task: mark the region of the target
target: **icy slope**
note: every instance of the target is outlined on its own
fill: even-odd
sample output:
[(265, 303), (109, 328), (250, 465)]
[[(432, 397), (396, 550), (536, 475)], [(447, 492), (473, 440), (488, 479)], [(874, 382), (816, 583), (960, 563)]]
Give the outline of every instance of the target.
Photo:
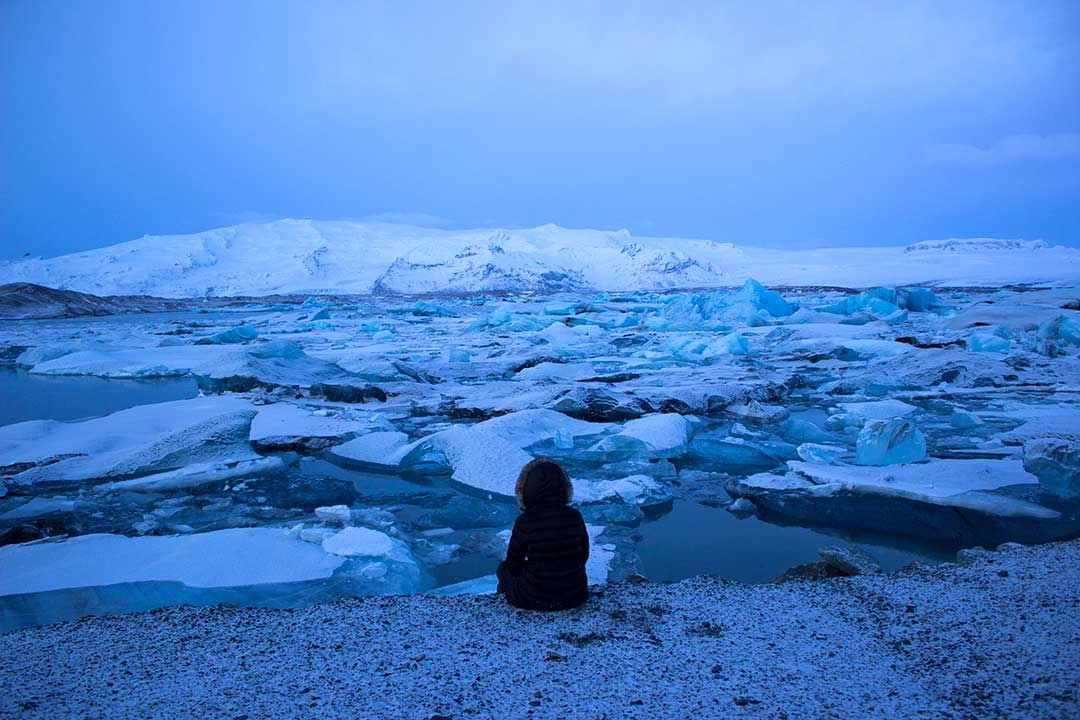
[(164, 297), (188, 297), (316, 293), (397, 294), (456, 292), (595, 290), (641, 290), (740, 285), (750, 276), (768, 285), (832, 285), (863, 287), (885, 284), (977, 285), (1043, 282), (1059, 283), (1080, 280), (1080, 250), (1018, 240), (946, 240), (892, 248), (844, 248), (784, 251), (689, 239), (633, 237), (626, 231), (571, 230), (549, 225), (531, 229), (438, 230), (382, 223), (331, 222), (287, 219), (269, 223), (240, 225), (189, 235), (149, 236), (110, 247), (53, 258), (0, 263), (0, 282), (31, 282), (55, 288), (107, 295), (143, 294)]

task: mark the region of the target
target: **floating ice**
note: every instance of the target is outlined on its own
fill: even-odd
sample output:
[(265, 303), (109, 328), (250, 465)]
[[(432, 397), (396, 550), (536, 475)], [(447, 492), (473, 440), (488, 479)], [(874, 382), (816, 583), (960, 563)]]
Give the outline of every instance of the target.
[(196, 341), (196, 344), (235, 344), (247, 342), (255, 339), (259, 336), (255, 328), (245, 324), (242, 324), (224, 331), (219, 332), (208, 337), (202, 338)]
[(250, 477), (268, 475), (281, 470), (285, 467), (285, 461), (280, 457), (263, 457), (247, 460), (219, 462), (192, 463), (178, 469), (127, 480), (105, 483), (94, 488), (99, 491), (123, 491), (156, 492), (186, 488)]
[(833, 464), (849, 451), (845, 448), (840, 446), (811, 443), (803, 443), (797, 447), (798, 456), (804, 461), (819, 464)]
[(1079, 432), (1070, 437), (1048, 437), (1029, 441), (1024, 444), (1023, 460), (1025, 469), (1037, 476), (1041, 485), (1049, 491), (1066, 498), (1080, 498), (1080, 443)]
[(396, 431), (380, 431), (366, 434), (327, 450), (331, 459), (360, 468), (386, 472), (396, 472), (410, 449), (409, 437), (404, 433)]
[(606, 425), (573, 419), (552, 410), (534, 409), (507, 414), (468, 427), (458, 426), (436, 433), (415, 444), (401, 461), (401, 469), (419, 474), (433, 474), (431, 470), (450, 470), (453, 480), (464, 485), (512, 498), (517, 476), (522, 466), (534, 457), (524, 449), (554, 440), (557, 433), (574, 437), (600, 434), (608, 429)]
[(1009, 350), (1011, 346), (1010, 340), (999, 335), (987, 332), (974, 332), (969, 338), (969, 346), (972, 352), (1004, 352)]
[(652, 507), (670, 503), (672, 499), (671, 490), (647, 475), (632, 475), (627, 477), (610, 480), (596, 480), (579, 478), (574, 480), (574, 502), (582, 504), (601, 502), (616, 499), (625, 503), (645, 507)]
[(288, 403), (274, 403), (260, 407), (251, 424), (249, 439), (256, 448), (262, 451), (285, 449), (303, 449), (309, 451), (316, 451), (344, 442), (359, 433), (371, 429), (372, 423), (365, 420), (356, 420), (337, 410), (315, 410)]
[(898, 418), (887, 420), (869, 420), (863, 427), (859, 434), (856, 446), (855, 460), (858, 465), (895, 465), (915, 462), (926, 458), (926, 438), (912, 422)]
[(395, 540), (384, 533), (367, 528), (359, 527), (347, 527), (322, 541), (322, 546), (325, 551), (330, 554), (348, 557), (362, 556), (369, 557), (378, 557), (390, 554), (395, 548)]
[(665, 318), (682, 326), (722, 323), (728, 325), (760, 326), (772, 323), (777, 318), (786, 317), (795, 312), (796, 306), (784, 300), (779, 293), (767, 289), (754, 279), (748, 279), (741, 289), (733, 293), (721, 291), (708, 293), (676, 295), (669, 299), (664, 309)]
[(293, 539), (284, 530), (271, 528), (241, 528), (186, 535), (155, 537), (129, 537), (101, 534), (85, 535), (57, 542), (44, 542), (0, 547), (0, 595), (16, 594), (144, 581), (174, 581), (193, 587), (208, 588), (291, 582), (327, 578), (344, 562), (344, 558), (328, 554), (318, 547)]
[(11, 474), (18, 485), (39, 482), (78, 481), (147, 475), (181, 468), (194, 463), (233, 462), (258, 459), (248, 443), (249, 425), (256, 411), (249, 401), (231, 397), (212, 397), (139, 406), (103, 417), (79, 422), (32, 421), (0, 428), (0, 469)]
[(315, 508), (314, 512), (317, 518), (322, 521), (330, 524), (347, 525), (351, 520), (351, 511), (348, 505), (334, 505), (332, 506), (324, 506)]
[(682, 415), (672, 413), (651, 415), (627, 421), (618, 433), (604, 438), (590, 448), (587, 452), (592, 456), (602, 458), (605, 463), (637, 457), (645, 457), (655, 459), (676, 457), (685, 453), (693, 432), (692, 424)]
[(738, 498), (728, 505), (725, 509), (740, 519), (746, 518), (756, 514), (757, 509), (753, 502), (745, 498)]
[(720, 440), (703, 438), (697, 438), (690, 444), (690, 452), (692, 457), (707, 464), (711, 470), (735, 474), (756, 472), (766, 468), (774, 467), (782, 462), (764, 446), (757, 442), (735, 437)]
[(788, 462), (790, 473), (786, 475), (761, 474), (748, 477), (732, 489), (738, 494), (753, 497), (761, 492), (791, 491), (808, 493), (812, 496), (826, 497), (844, 493), (864, 494), (912, 500), (933, 504), (974, 510), (991, 515), (1053, 519), (1059, 517), (1059, 513), (1043, 506), (988, 491), (1013, 485), (1035, 484), (1038, 479), (1025, 471), (1020, 460), (973, 460), (931, 459), (924, 463), (883, 467), (840, 465), (820, 465), (797, 461)]
[(958, 407), (953, 409), (950, 418), (950, 426), (957, 429), (970, 429), (982, 425), (983, 421), (976, 414)]

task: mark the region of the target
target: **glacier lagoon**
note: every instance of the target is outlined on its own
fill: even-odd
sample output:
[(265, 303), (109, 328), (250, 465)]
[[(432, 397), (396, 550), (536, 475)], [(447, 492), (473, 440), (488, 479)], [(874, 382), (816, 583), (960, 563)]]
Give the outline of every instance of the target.
[[(659, 581), (708, 572), (756, 583), (813, 559), (822, 544), (859, 544), (892, 569), (912, 560), (947, 560), (961, 547), (1071, 537), (1080, 532), (1076, 498), (1077, 352), (1075, 289), (882, 289), (861, 293), (815, 288), (769, 290), (752, 284), (713, 292), (398, 298), (313, 298), (88, 319), (6, 322), (0, 336), (8, 366), (0, 376), (6, 399), (42, 392), (42, 403), (15, 402), (1, 434), (0, 527), (3, 627), (179, 603), (302, 604), (355, 594), (426, 591), (488, 576), (502, 553), (516, 510), (509, 497), (517, 467), (534, 454), (552, 455), (568, 466), (594, 539), (593, 582), (636, 572)], [(252, 582), (251, 567), (274, 561), (286, 572)], [(727, 512), (735, 497), (750, 502), (750, 517)]]

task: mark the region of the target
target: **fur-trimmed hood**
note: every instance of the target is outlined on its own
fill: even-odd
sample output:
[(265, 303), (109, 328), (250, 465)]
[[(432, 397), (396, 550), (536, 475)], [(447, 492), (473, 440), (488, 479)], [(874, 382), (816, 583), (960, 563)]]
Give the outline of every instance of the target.
[(566, 472), (554, 460), (544, 457), (538, 457), (526, 464), (519, 474), (515, 488), (515, 493), (519, 507), (523, 510), (537, 505), (550, 504), (566, 505), (571, 501), (573, 489), (572, 484)]

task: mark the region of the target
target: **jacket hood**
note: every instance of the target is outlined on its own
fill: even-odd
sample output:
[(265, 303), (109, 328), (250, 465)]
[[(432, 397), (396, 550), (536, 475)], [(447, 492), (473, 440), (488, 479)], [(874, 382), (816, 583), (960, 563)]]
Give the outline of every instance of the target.
[(551, 504), (563, 505), (568, 504), (572, 496), (572, 485), (565, 471), (554, 461), (548, 458), (537, 458), (525, 465), (519, 475), (515, 489), (519, 506), (524, 509), (540, 505)]

